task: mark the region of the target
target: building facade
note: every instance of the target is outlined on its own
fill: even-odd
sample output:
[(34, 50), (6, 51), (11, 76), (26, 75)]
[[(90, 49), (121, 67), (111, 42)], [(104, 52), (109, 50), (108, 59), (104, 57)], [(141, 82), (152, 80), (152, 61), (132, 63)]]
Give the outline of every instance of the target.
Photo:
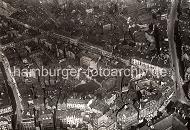
[(66, 105), (68, 110), (69, 109), (76, 109), (85, 110), (87, 107), (87, 102), (85, 100), (77, 99), (68, 99)]

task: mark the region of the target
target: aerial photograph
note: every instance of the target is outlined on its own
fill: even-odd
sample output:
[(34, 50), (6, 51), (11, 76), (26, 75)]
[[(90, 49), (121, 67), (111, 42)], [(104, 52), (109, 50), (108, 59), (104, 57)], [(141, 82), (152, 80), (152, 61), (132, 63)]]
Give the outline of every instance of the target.
[(190, 130), (190, 0), (0, 0), (0, 130)]

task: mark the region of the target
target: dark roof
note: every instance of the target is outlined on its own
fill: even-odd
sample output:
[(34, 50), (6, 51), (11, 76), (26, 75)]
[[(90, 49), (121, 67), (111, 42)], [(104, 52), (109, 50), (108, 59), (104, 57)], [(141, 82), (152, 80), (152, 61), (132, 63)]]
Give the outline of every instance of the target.
[(83, 93), (89, 93), (87, 94), (91, 93), (94, 94), (94, 91), (101, 87), (100, 85), (93, 81), (92, 81), (88, 82), (89, 83), (78, 85), (75, 89), (74, 87), (74, 92)]
[(149, 127), (145, 125), (144, 127), (140, 128), (140, 130), (148, 130), (149, 128)]
[(98, 99), (94, 101), (90, 106), (91, 108), (101, 111), (103, 113), (105, 113), (109, 111), (109, 106), (103, 101)]
[(90, 52), (81, 52), (80, 56), (81, 54), (81, 56), (85, 56), (90, 58), (95, 61), (97, 61), (99, 58), (101, 56)]
[(103, 81), (102, 84), (102, 88), (103, 86), (104, 90), (105, 88), (108, 93), (110, 89), (111, 90), (114, 86), (115, 87), (117, 80), (116, 78), (110, 78), (108, 79)]
[(188, 130), (186, 126), (185, 128), (185, 125), (175, 116), (177, 115), (169, 115), (171, 116), (167, 117), (156, 124), (154, 125), (155, 129), (161, 130), (165, 130), (169, 128), (171, 128), (173, 130)]

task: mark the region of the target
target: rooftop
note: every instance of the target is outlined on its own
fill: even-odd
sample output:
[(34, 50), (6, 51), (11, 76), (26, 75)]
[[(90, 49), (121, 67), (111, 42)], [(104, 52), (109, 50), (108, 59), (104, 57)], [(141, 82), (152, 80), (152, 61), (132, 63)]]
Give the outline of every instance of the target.
[(87, 104), (88, 102), (88, 101), (80, 99), (67, 99), (67, 103), (74, 104)]

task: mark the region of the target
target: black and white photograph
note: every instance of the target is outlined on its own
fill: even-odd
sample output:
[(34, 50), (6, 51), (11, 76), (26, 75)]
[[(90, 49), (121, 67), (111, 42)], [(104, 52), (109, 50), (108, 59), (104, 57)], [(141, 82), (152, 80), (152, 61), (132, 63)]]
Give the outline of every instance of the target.
[(190, 130), (190, 0), (0, 0), (0, 130)]

